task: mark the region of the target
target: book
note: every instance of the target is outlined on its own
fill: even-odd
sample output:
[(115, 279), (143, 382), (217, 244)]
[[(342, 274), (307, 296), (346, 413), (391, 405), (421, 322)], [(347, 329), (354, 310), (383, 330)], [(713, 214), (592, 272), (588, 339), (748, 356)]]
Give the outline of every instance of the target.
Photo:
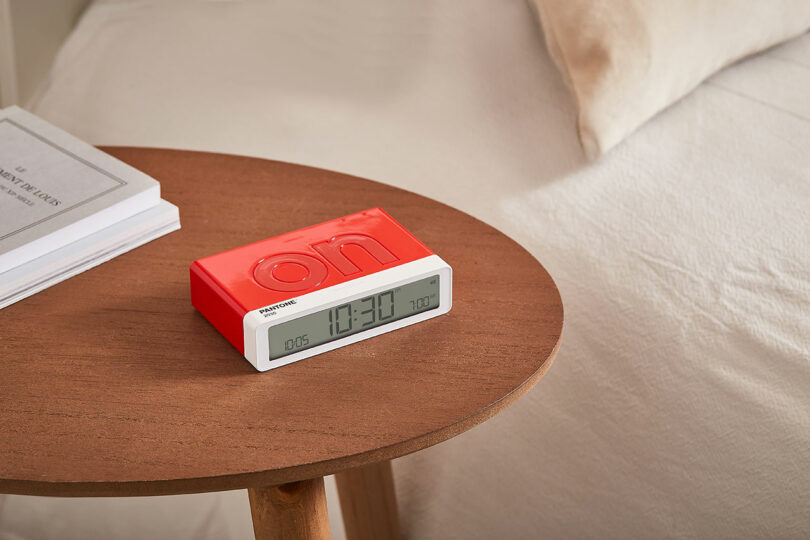
[(149, 176), (17, 107), (0, 110), (0, 309), (47, 287), (179, 228), (179, 213), (175, 206), (160, 199), (160, 184)]

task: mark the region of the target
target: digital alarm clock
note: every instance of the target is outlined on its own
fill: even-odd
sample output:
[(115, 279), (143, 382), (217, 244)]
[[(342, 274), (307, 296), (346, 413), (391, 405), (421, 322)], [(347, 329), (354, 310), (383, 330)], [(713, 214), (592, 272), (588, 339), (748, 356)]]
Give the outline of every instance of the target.
[(266, 371), (447, 313), (452, 304), (452, 268), (379, 207), (284, 234), (194, 261), (190, 268), (191, 302), (244, 356), (258, 371)]

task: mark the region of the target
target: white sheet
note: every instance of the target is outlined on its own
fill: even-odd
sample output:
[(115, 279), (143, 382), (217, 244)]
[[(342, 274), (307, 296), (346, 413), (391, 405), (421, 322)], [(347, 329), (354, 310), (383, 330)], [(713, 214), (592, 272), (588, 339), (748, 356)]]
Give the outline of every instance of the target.
[[(538, 30), (524, 2), (406, 3), (341, 6), (301, 3), (104, 1), (91, 8), (59, 57), (51, 83), (32, 110), (93, 143), (176, 147), (248, 154), (330, 168), (408, 188), (460, 208), (514, 236), (546, 266), (560, 286), (567, 312), (564, 343), (554, 367), (532, 392), (494, 419), (446, 443), (395, 461), (401, 520), (410, 538), (661, 538), (810, 537), (810, 210), (810, 35), (723, 71), (654, 120), (596, 164), (586, 165), (577, 145), (572, 104), (546, 53)], [(249, 538), (251, 529), (241, 493), (108, 502), (7, 497), (0, 511), (0, 538), (144, 537), (159, 529), (179, 538)]]

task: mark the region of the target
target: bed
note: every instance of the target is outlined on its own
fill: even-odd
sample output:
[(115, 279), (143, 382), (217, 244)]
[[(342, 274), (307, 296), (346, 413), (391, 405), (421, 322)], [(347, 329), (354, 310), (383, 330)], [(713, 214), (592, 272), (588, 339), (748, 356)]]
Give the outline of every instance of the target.
[[(249, 155), (328, 168), (405, 188), (454, 206), (494, 226), (520, 242), (548, 269), (561, 291), (567, 315), (562, 347), (551, 371), (527, 396), (492, 420), (452, 440), (394, 461), (401, 521), (408, 538), (805, 538), (810, 536), (810, 154), (810, 35), (805, 35), (719, 72), (596, 161), (587, 162), (577, 141), (574, 104), (545, 47), (542, 32), (525, 2), (400, 3), (393, 6), (369, 2), (342, 6), (283, 3), (122, 0), (93, 2), (60, 51), (46, 84), (27, 108), (94, 144), (181, 148)], [(0, 502), (0, 538), (251, 538), (252, 530), (245, 492), (134, 499), (54, 499), (6, 495)], [(343, 537), (333, 486), (328, 485), (333, 538)]]

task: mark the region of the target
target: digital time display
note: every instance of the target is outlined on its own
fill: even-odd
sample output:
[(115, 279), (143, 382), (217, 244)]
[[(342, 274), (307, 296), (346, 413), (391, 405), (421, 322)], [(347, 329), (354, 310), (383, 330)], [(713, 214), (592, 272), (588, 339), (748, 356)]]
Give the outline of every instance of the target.
[(439, 276), (435, 275), (420, 280), (374, 294), (273, 326), (268, 329), (269, 357), (272, 360), (361, 332), (439, 307)]

